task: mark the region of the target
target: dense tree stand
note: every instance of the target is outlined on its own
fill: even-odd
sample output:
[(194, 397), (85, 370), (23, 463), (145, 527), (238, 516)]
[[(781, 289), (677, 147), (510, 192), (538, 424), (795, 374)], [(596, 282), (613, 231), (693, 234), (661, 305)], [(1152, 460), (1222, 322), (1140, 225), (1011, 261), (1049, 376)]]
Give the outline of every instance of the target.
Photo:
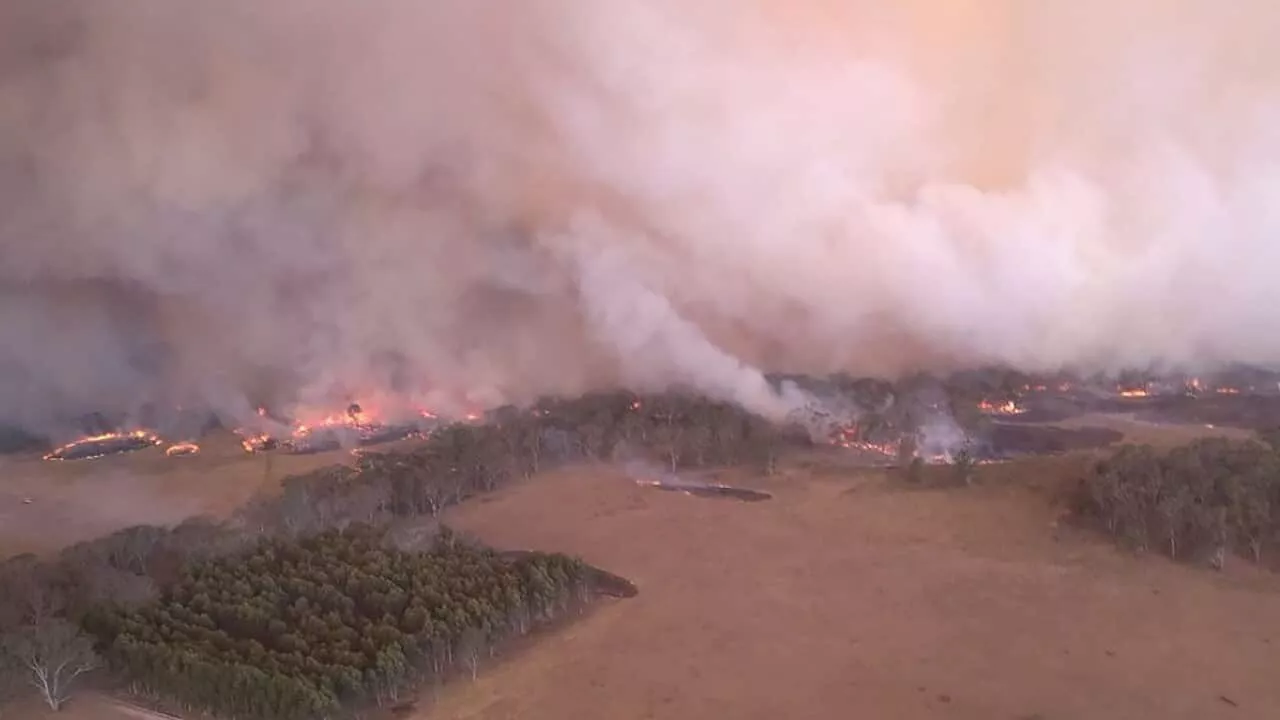
[(460, 541), (446, 531), (427, 552), (405, 552), (387, 548), (379, 531), (361, 526), (299, 540), (267, 539), (245, 553), (195, 564), (156, 602), (136, 610), (107, 610), (91, 615), (86, 624), (99, 637), (111, 666), (125, 675), (138, 692), (223, 716), (299, 720), (334, 716), (363, 705), (393, 702), (420, 682), (460, 669), (473, 675), (501, 640), (524, 633), (588, 601), (591, 593), (584, 564), (564, 556), (532, 553), (510, 558)]

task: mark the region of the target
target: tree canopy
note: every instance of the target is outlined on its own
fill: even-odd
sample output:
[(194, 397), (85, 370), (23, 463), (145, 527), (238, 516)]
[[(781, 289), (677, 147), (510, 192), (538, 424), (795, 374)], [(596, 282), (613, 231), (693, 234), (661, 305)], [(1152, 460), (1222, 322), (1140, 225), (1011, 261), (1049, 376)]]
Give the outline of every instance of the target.
[(1219, 565), (1227, 552), (1236, 552), (1262, 563), (1266, 549), (1280, 540), (1280, 453), (1271, 445), (1214, 438), (1201, 440), (1166, 452), (1147, 446), (1126, 445), (1098, 464), (1079, 484), (1075, 498), (1077, 511), (1129, 546), (1141, 549), (1159, 549), (1175, 559), (1206, 558)]
[(529, 553), (510, 558), (443, 533), (428, 552), (406, 552), (385, 546), (381, 533), (364, 525), (301, 539), (267, 538), (244, 553), (193, 563), (157, 601), (135, 609), (105, 609), (91, 614), (85, 624), (97, 637), (109, 662), (140, 690), (190, 708), (225, 716), (287, 720), (329, 717), (370, 702), (385, 703), (420, 680), (440, 675), (459, 665), (472, 668), (506, 637), (522, 634), (589, 598), (589, 576), (581, 562), (562, 555)]

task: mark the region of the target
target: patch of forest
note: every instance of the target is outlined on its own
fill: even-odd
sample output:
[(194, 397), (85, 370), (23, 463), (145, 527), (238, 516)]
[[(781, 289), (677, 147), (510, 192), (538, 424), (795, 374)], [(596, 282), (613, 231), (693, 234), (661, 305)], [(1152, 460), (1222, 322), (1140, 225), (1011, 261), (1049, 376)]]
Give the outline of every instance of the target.
[(1272, 433), (1263, 436), (1267, 442), (1241, 442), (1218, 438), (1205, 439), (1164, 452), (1149, 446), (1125, 445), (1099, 463), (1079, 483), (1073, 498), (1077, 515), (1131, 548), (1160, 552), (1176, 560), (1205, 561), (1220, 568), (1229, 555), (1239, 555), (1259, 564), (1270, 560), (1280, 536), (1280, 438)]
[(354, 467), (339, 465), (284, 479), (282, 493), (246, 508), (239, 519), (248, 528), (281, 528), (288, 532), (303, 533), (354, 522), (382, 522), (398, 518), (439, 514), (444, 508), (555, 466), (585, 460), (611, 461), (633, 455), (654, 458), (671, 471), (702, 467), (749, 466), (769, 474), (785, 450), (814, 444), (807, 430), (798, 426), (781, 426), (752, 415), (733, 405), (683, 393), (639, 395), (627, 392), (592, 393), (572, 400), (547, 399), (528, 409), (505, 408), (492, 413), (485, 424), (460, 423), (436, 429), (420, 444), (406, 451), (359, 454)]
[(496, 646), (587, 603), (592, 595), (591, 574), (582, 562), (562, 555), (530, 553), (509, 556), (441, 534), (430, 549), (416, 553), (388, 547), (381, 532), (363, 525), (294, 540), (267, 538), (241, 553), (191, 564), (157, 600), (134, 609), (97, 609), (85, 619), (110, 667), (127, 678), (136, 692), (182, 707), (228, 717), (292, 720), (342, 716), (362, 707), (396, 703), (403, 694), (461, 667), (474, 675), (482, 660), (492, 656)]

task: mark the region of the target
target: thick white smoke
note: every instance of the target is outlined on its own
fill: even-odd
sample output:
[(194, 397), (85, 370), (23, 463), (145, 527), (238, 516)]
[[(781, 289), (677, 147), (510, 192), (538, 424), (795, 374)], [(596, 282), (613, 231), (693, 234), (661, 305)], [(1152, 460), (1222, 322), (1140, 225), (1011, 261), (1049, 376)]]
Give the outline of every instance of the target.
[(0, 9), (0, 415), (38, 427), (81, 412), (203, 407), (236, 418), (260, 402), (322, 404), (379, 396), (416, 404), (475, 405), (614, 382), (692, 383), (770, 414), (796, 401), (772, 394), (757, 369), (883, 373), (1007, 363), (1027, 370), (1280, 361), (1280, 284), (1272, 280), (1280, 248), (1280, 5), (1266, 0), (1041, 0), (902, 1), (838, 0), (494, 0), (54, 3), (20, 0)]

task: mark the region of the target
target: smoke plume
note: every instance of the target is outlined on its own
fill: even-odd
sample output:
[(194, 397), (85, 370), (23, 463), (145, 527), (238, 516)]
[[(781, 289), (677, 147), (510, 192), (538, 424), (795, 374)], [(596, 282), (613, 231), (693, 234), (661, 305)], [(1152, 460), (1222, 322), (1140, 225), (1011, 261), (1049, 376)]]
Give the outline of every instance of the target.
[(0, 7), (0, 415), (33, 428), (85, 413), (181, 407), (239, 419), (258, 405), (323, 405), (370, 398), (456, 409), (608, 384), (690, 384), (771, 415), (799, 401), (773, 392), (759, 370), (888, 374), (1002, 363), (1029, 371), (1280, 362), (1280, 120), (1280, 5), (1268, 0), (1041, 0), (902, 0), (530, 0), (130, 2), (16, 0)]

